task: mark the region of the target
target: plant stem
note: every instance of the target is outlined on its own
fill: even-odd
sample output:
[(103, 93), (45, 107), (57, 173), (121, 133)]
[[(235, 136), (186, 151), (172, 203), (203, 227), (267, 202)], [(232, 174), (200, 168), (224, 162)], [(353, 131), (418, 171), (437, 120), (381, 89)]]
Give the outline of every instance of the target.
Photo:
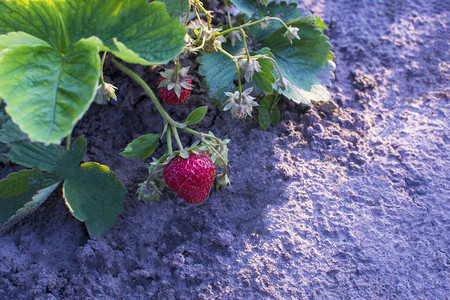
[(101, 62), (100, 74), (101, 78), (101, 83), (104, 87), (105, 82), (104, 81), (103, 71), (105, 59), (106, 57), (107, 51), (104, 51), (103, 54)]
[(283, 26), (287, 29), (289, 29), (285, 22), (279, 18), (275, 17), (265, 17), (261, 19), (259, 19), (259, 20), (243, 24), (237, 27), (233, 27), (229, 29), (223, 31), (218, 34), (218, 36), (227, 34), (228, 33), (237, 30), (241, 29), (269, 20), (275, 20), (281, 22)]
[(173, 153), (172, 145), (171, 134), (171, 130), (169, 130), (171, 129), (167, 130), (166, 136), (167, 140), (167, 146), (169, 155), (172, 155)]
[(163, 107), (149, 86), (134, 72), (130, 69), (126, 67), (122, 64), (113, 58), (112, 61), (116, 67), (125, 73), (138, 83), (146, 92), (148, 94), (158, 111), (166, 122), (170, 125), (176, 127), (180, 127), (180, 124), (172, 119), (164, 109)]
[(178, 134), (178, 131), (176, 127), (174, 126), (170, 126), (172, 130), (173, 134), (174, 137), (181, 152), (184, 149)]
[(191, 3), (192, 2), (188, 1), (189, 5), (186, 17), (184, 26), (187, 27), (188, 22), (190, 14), (191, 7)]
[(244, 30), (240, 27), (239, 26), (240, 32), (241, 32), (244, 46), (247, 57), (247, 61), (249, 62), (250, 60), (250, 56), (246, 41), (246, 36)]
[(277, 70), (279, 74), (281, 79), (283, 77), (280, 69), (277, 63), (272, 57), (268, 56), (266, 57), (269, 59), (270, 59), (277, 69)]
[(232, 28), (232, 23), (230, 14), (229, 9), (228, 0), (225, 0), (225, 2), (227, 13), (229, 25), (230, 28)]

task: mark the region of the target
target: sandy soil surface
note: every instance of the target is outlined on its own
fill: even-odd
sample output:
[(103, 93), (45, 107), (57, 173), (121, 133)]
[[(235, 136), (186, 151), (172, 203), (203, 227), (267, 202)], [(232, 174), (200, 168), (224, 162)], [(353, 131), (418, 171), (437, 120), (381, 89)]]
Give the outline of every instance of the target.
[[(66, 208), (60, 192), (56, 192), (36, 213), (28, 217), (0, 239), (0, 299), (405, 299), (449, 299), (450, 235), (449, 231), (450, 201), (449, 114), (450, 46), (450, 2), (433, 0), (378, 1), (372, 0), (308, 0), (303, 3), (306, 8), (319, 15), (329, 27), (328, 35), (336, 57), (336, 78), (330, 89), (333, 100), (307, 108), (285, 101), (281, 103), (282, 119), (277, 127), (262, 132), (254, 120), (241, 121), (232, 119), (229, 113), (218, 112), (211, 106), (212, 114), (197, 127), (204, 131), (210, 128), (221, 138), (231, 138), (229, 158), (231, 186), (221, 192), (213, 192), (208, 200), (198, 206), (189, 206), (172, 193), (166, 192), (159, 203), (149, 205), (137, 201), (134, 192), (146, 175), (146, 162), (125, 159), (117, 154), (138, 135), (161, 130), (161, 122), (150, 102), (136, 85), (111, 66), (105, 70), (111, 81), (120, 88), (120, 102), (106, 106), (93, 105), (87, 116), (77, 125), (74, 135), (86, 134), (89, 145), (85, 161), (97, 161), (111, 167), (129, 189), (123, 214), (104, 239), (89, 239), (84, 226), (73, 218)], [(196, 89), (189, 107), (179, 110), (169, 108), (175, 119), (183, 119), (189, 111), (207, 99), (200, 87), (200, 80), (196, 78)], [(155, 87), (157, 70), (135, 67)]]

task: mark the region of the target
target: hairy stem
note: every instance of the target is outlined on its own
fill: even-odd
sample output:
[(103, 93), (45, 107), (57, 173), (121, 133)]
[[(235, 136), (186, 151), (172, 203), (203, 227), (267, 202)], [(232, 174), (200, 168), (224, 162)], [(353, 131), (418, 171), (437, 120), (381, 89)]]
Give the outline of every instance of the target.
[(229, 25), (230, 28), (232, 28), (232, 23), (230, 14), (229, 9), (228, 0), (225, 0), (225, 2), (227, 13)]
[(170, 125), (176, 127), (180, 127), (180, 124), (172, 119), (164, 109), (163, 107), (151, 89), (144, 80), (143, 80), (134, 72), (113, 58), (112, 61), (116, 67), (125, 73), (138, 83), (146, 92), (148, 94), (158, 111), (166, 122)]
[(107, 51), (104, 51), (103, 54), (101, 62), (100, 74), (101, 78), (101, 84), (104, 86), (105, 85), (103, 73), (104, 64), (107, 53)]
[(171, 134), (171, 130), (169, 130), (171, 129), (167, 130), (166, 139), (167, 137), (167, 146), (169, 155), (172, 155), (173, 153), (172, 145)]
[(180, 150), (181, 152), (184, 149), (178, 134), (178, 131), (176, 127), (174, 126), (170, 126), (171, 130), (172, 128), (173, 135), (175, 139)]

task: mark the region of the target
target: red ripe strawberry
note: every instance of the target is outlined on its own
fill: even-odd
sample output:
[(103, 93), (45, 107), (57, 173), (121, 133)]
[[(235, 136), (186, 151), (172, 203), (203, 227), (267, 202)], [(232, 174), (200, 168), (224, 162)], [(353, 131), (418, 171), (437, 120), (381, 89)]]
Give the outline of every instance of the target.
[(160, 73), (161, 77), (158, 82), (158, 88), (160, 96), (165, 103), (172, 105), (182, 105), (187, 103), (192, 89), (192, 81), (191, 81), (193, 77), (187, 74), (189, 67), (179, 69), (177, 72), (176, 69), (166, 69)]
[(200, 154), (190, 153), (188, 158), (186, 160), (180, 156), (175, 157), (167, 164), (163, 168), (163, 177), (166, 184), (169, 188), (175, 192), (185, 201), (191, 204), (196, 204), (201, 202), (207, 198), (212, 184), (214, 180), (215, 172), (214, 165), (209, 155), (205, 152), (201, 152)]

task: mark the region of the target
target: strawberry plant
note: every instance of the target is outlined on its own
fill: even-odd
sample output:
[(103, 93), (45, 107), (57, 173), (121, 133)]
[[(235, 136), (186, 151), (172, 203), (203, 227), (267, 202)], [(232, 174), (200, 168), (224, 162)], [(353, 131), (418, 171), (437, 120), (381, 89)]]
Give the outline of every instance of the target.
[[(126, 62), (150, 65), (166, 63), (180, 53), (184, 46), (185, 30), (178, 20), (168, 15), (163, 4), (156, 2), (150, 4), (144, 0), (129, 1), (119, 0), (102, 1), (98, 0), (69, 0), (63, 1), (41, 0), (20, 1), (10, 0), (0, 0), (0, 96), (6, 105), (4, 109), (8, 116), (3, 118), (0, 136), (0, 144), (10, 150), (4, 156), (13, 162), (33, 169), (11, 174), (0, 182), (0, 222), (4, 229), (15, 222), (22, 216), (35, 210), (61, 182), (67, 206), (76, 218), (86, 223), (90, 236), (101, 236), (111, 227), (122, 210), (122, 205), (126, 190), (109, 168), (94, 162), (81, 163), (86, 149), (86, 141), (80, 136), (71, 146), (71, 133), (75, 124), (89, 108), (98, 90), (105, 96), (113, 96), (114, 88), (103, 81), (102, 67), (105, 55), (100, 61), (99, 52), (108, 52)], [(64, 138), (66, 147), (60, 145)]]
[[(197, 204), (207, 197), (214, 179), (218, 189), (229, 184), (227, 173), (229, 139), (221, 139), (211, 132), (205, 133), (194, 130), (190, 126), (200, 122), (207, 112), (207, 106), (200, 107), (191, 112), (183, 122), (176, 121), (168, 114), (148, 84), (123, 62), (148, 66), (165, 64), (174, 59), (175, 67), (164, 69), (158, 82), (159, 97), (170, 106), (187, 104), (192, 88), (192, 76), (201, 76), (209, 97), (221, 110), (230, 111), (235, 118), (253, 117), (255, 107), (261, 129), (277, 124), (281, 114), (277, 106), (281, 97), (309, 105), (314, 101), (326, 101), (329, 96), (324, 86), (332, 76), (333, 62), (329, 43), (323, 32), (326, 28), (320, 19), (299, 9), (296, 4), (241, 0), (225, 1), (228, 19), (226, 24), (214, 23), (215, 12), (205, 9), (201, 0), (165, 0), (148, 4), (145, 0), (111, 0), (106, 2), (98, 0), (36, 0), (22, 1), (0, 0), (0, 95), (6, 104), (0, 136), (0, 146), (9, 148), (5, 158), (33, 169), (12, 174), (0, 182), (0, 224), (15, 219), (16, 215), (33, 210), (64, 180), (64, 196), (73, 215), (85, 222), (91, 235), (103, 235), (121, 211), (124, 189), (111, 170), (97, 163), (81, 163), (87, 142), (80, 136), (71, 147), (71, 133), (75, 124), (83, 115), (93, 101), (116, 99), (116, 88), (103, 80), (103, 67), (106, 55), (111, 55), (113, 64), (142, 87), (148, 95), (165, 123), (162, 133), (149, 133), (130, 142), (121, 155), (130, 158), (146, 159), (151, 156), (164, 136), (168, 152), (160, 158), (152, 158), (147, 179), (138, 187), (139, 200), (157, 201), (166, 185), (188, 203)], [(197, 73), (182, 66), (183, 60), (196, 57), (199, 67)], [(180, 132), (196, 136), (196, 142), (187, 147), (181, 143)], [(178, 149), (174, 151), (172, 145), (174, 140)], [(233, 4), (239, 11), (229, 10)], [(66, 149), (60, 145), (65, 138)], [(104, 202), (105, 196), (113, 202)], [(84, 184), (91, 187), (83, 191)], [(20, 182), (26, 183), (19, 189)]]

